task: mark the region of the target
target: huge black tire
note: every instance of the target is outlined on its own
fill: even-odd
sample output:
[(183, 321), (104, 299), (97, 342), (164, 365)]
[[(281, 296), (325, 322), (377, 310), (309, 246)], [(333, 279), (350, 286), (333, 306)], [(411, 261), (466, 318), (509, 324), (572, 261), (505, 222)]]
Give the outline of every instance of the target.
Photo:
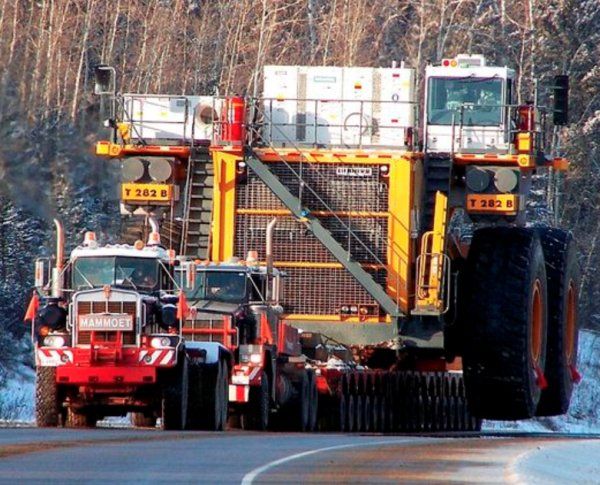
[(263, 373), (260, 386), (251, 387), (249, 399), (248, 408), (243, 415), (243, 425), (244, 429), (263, 431), (267, 429), (269, 425), (270, 411), (270, 394), (269, 379), (267, 374)]
[(546, 359), (547, 307), (546, 272), (541, 243), (536, 232), (526, 228), (488, 228), (477, 231), (474, 236), (467, 261), (469, 292), (469, 316), (465, 323), (465, 345), (463, 359), (465, 384), (468, 403), (473, 414), (480, 418), (507, 420), (525, 419), (534, 416), (541, 394), (541, 386)]
[(179, 355), (180, 362), (167, 379), (163, 386), (161, 404), (161, 428), (164, 430), (182, 430), (186, 428), (187, 424), (188, 384), (189, 384), (188, 369), (188, 363), (185, 355)]
[(217, 364), (202, 366), (201, 379), (201, 386), (202, 392), (200, 429), (212, 431), (221, 431), (224, 429), (228, 419), (228, 368), (227, 364), (224, 360), (220, 360)]
[(154, 414), (150, 414), (146, 412), (132, 412), (130, 416), (131, 423), (134, 427), (143, 428), (153, 428), (156, 426), (157, 418)]
[(576, 372), (575, 368), (577, 361), (578, 331), (577, 313), (579, 284), (579, 268), (576, 257), (576, 250), (571, 233), (560, 229), (552, 228), (538, 229), (545, 257), (548, 286), (548, 331), (546, 365), (546, 376), (548, 387), (543, 390), (536, 415), (541, 416), (551, 416), (565, 414), (569, 408)]
[(59, 399), (59, 391), (56, 382), (56, 367), (36, 367), (36, 405), (35, 409), (36, 425), (39, 427), (57, 427), (59, 424), (60, 409), (61, 403)]

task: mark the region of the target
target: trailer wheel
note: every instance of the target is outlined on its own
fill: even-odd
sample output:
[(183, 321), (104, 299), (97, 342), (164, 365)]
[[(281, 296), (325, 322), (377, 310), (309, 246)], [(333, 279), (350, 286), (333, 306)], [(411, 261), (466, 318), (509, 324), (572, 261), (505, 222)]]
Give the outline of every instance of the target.
[(342, 392), (338, 392), (337, 396), (334, 397), (333, 406), (332, 421), (332, 425), (331, 429), (334, 431), (345, 432), (347, 429), (347, 402), (346, 395)]
[(363, 425), (363, 431), (368, 432), (374, 431), (372, 426), (373, 422), (373, 412), (371, 396), (367, 394), (363, 399), (363, 410), (364, 414)]
[(161, 403), (161, 426), (163, 430), (181, 430), (186, 428), (187, 422), (188, 382), (188, 364), (186, 355), (180, 355), (180, 363), (163, 387)]
[(318, 411), (319, 403), (318, 401), (319, 397), (316, 381), (317, 377), (314, 371), (310, 370), (308, 371), (309, 385), (309, 416), (308, 431), (314, 431), (317, 426)]
[(260, 386), (252, 387), (250, 389), (248, 408), (243, 415), (243, 424), (244, 429), (256, 430), (263, 431), (267, 429), (269, 425), (270, 409), (270, 394), (269, 379), (267, 374), (263, 372)]
[(295, 430), (304, 432), (308, 430), (310, 414), (310, 384), (308, 374), (307, 372), (303, 372), (300, 382), (298, 384), (298, 392), (297, 399), (294, 406), (293, 414), (295, 421)]
[(364, 396), (361, 394), (357, 394), (354, 396), (355, 400), (355, 432), (362, 432), (364, 429)]
[(134, 427), (145, 428), (155, 428), (157, 420), (153, 414), (149, 414), (144, 412), (132, 412), (130, 416), (131, 423)]
[(529, 418), (533, 416), (540, 398), (546, 359), (547, 299), (545, 262), (539, 238), (534, 231), (522, 228), (497, 227), (482, 229), (475, 233), (467, 261), (467, 274), (469, 281), (469, 317), (465, 323), (465, 348), (463, 359), (466, 393), (471, 411), (480, 418), (512, 420)]
[(548, 331), (546, 365), (547, 388), (543, 390), (536, 414), (540, 416), (549, 416), (565, 414), (568, 410), (573, 389), (575, 366), (577, 362), (578, 331), (577, 314), (579, 283), (579, 269), (576, 257), (576, 251), (571, 233), (557, 228), (544, 228), (538, 230), (541, 240), (545, 258), (548, 287)]
[(96, 415), (93, 411), (89, 409), (83, 410), (78, 410), (68, 406), (66, 417), (66, 427), (73, 428), (91, 428), (95, 427), (98, 419)]
[(61, 404), (59, 397), (59, 391), (56, 382), (56, 367), (46, 367), (38, 366), (36, 369), (36, 405), (35, 409), (36, 423), (37, 427), (55, 427), (59, 425), (60, 409)]
[(356, 420), (355, 413), (356, 409), (355, 408), (355, 395), (348, 393), (346, 396), (347, 407), (346, 408), (346, 431), (350, 433), (355, 431), (355, 426)]
[(202, 417), (203, 413), (202, 404), (203, 397), (202, 374), (200, 366), (196, 364), (192, 364), (188, 366), (188, 398), (187, 421), (187, 429), (194, 430), (202, 429)]
[(222, 431), (227, 423), (228, 401), (228, 367), (225, 361), (221, 360), (216, 364), (202, 367), (202, 387), (203, 391), (202, 408), (202, 418), (201, 429), (216, 431)]

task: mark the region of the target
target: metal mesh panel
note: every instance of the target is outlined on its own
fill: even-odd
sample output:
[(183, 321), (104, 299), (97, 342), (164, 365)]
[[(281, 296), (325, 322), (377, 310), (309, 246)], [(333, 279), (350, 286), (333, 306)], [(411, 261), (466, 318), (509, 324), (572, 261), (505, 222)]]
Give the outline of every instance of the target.
[[(289, 164), (302, 178), (308, 186), (318, 194), (319, 199), (309, 190), (301, 186), (298, 178), (287, 165), (281, 162), (268, 163), (269, 168), (293, 194), (301, 199), (303, 205), (311, 210), (358, 211), (384, 212), (388, 210), (388, 185), (380, 179), (378, 165), (321, 164), (295, 163)], [(245, 184), (238, 185), (237, 196), (237, 208), (272, 209), (286, 209), (269, 189), (250, 170)]]
[[(274, 231), (274, 257), (276, 261), (296, 261), (322, 263), (336, 262), (335, 258), (321, 244), (304, 225), (290, 217), (280, 217)], [(257, 250), (260, 261), (266, 259), (265, 248), (266, 228), (271, 216), (264, 216), (243, 214), (236, 217), (235, 255), (243, 259), (250, 250)], [(386, 256), (387, 218), (343, 218), (344, 223), (350, 226), (355, 236), (359, 238), (379, 260), (385, 262)], [(375, 257), (360, 244), (356, 237), (349, 237), (347, 230), (334, 217), (322, 217), (321, 221), (344, 248), (349, 249), (354, 260), (365, 263), (376, 263)]]
[[(378, 165), (322, 164), (289, 164), (319, 196), (299, 184), (299, 179), (284, 162), (268, 163), (269, 168), (290, 191), (294, 195), (300, 198), (302, 205), (312, 211), (359, 212), (387, 212), (389, 187), (380, 174), (380, 169)], [(338, 314), (340, 306), (378, 304), (346, 270), (341, 268), (283, 268), (289, 275), (284, 285), (282, 300), (288, 313), (303, 314)], [(332, 216), (319, 216), (320, 221), (349, 253), (352, 259), (361, 263), (385, 263), (387, 259), (387, 217), (339, 216), (343, 223)], [(279, 217), (274, 233), (274, 261), (305, 263), (333, 263), (338, 262), (303, 224), (290, 217)], [(239, 213), (236, 217), (235, 244), (235, 255), (244, 259), (249, 250), (257, 250), (260, 261), (266, 259), (265, 249), (266, 227), (272, 216)], [(285, 208), (272, 192), (250, 171), (244, 183), (238, 185), (236, 193), (238, 209), (280, 210)], [(371, 271), (375, 279), (383, 287), (386, 283), (386, 270)]]
[[(370, 304), (377, 305), (376, 301), (354, 280), (352, 276), (343, 269), (301, 268), (284, 268), (289, 277), (285, 279), (284, 288), (284, 309), (287, 313), (302, 314), (337, 314), (341, 306), (354, 304), (359, 305)], [(385, 271), (370, 271), (376, 281), (385, 287)]]
[[(105, 301), (95, 301), (93, 302), (78, 302), (77, 307), (77, 316), (84, 314), (102, 313), (106, 312), (111, 313), (122, 313), (131, 315), (135, 323), (136, 316), (136, 302), (108, 302), (108, 306)], [(99, 331), (95, 333), (94, 341), (98, 342), (116, 342), (116, 332), (105, 332)], [(136, 331), (129, 332), (122, 332), (123, 338), (123, 345), (136, 345)], [(91, 331), (82, 331), (78, 333), (78, 344), (87, 345), (91, 343)]]

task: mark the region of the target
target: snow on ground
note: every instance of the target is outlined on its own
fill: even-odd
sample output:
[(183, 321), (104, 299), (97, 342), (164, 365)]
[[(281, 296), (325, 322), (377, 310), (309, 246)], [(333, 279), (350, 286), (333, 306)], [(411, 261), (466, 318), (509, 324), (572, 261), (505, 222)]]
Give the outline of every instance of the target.
[(505, 431), (560, 432), (589, 434), (594, 433), (600, 433), (600, 333), (582, 329), (579, 336), (578, 361), (578, 370), (582, 376), (581, 382), (575, 387), (569, 411), (567, 415), (556, 417), (514, 422), (502, 422), (484, 421), (484, 430)]
[[(582, 376), (582, 380), (575, 388), (569, 413), (565, 416), (524, 421), (510, 422), (496, 422), (488, 421), (484, 422), (484, 429), (491, 431), (569, 432), (586, 434), (593, 433), (600, 433), (600, 332), (581, 330), (579, 340), (578, 369)], [(0, 423), (21, 424), (34, 422), (34, 386), (35, 374), (30, 368), (23, 366), (18, 371), (5, 376), (6, 385), (0, 390)], [(127, 426), (129, 421), (125, 418), (109, 418), (101, 423), (110, 426)]]
[(35, 373), (31, 368), (24, 366), (20, 366), (17, 371), (12, 371), (3, 376), (5, 384), (0, 391), (0, 422), (8, 422), (12, 423), (27, 422), (33, 421), (34, 413), (34, 403), (35, 385), (34, 387)]

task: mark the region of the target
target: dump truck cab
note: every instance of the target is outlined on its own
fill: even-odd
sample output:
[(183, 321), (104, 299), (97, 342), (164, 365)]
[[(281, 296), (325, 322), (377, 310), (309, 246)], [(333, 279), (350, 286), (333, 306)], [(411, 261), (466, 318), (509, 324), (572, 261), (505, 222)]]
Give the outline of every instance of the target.
[(510, 149), (514, 127), (511, 121), (515, 113), (514, 98), (515, 71), (506, 67), (488, 66), (484, 57), (480, 55), (459, 55), (452, 59), (443, 59), (440, 66), (429, 65), (426, 69), (423, 126), (425, 151), (443, 153), (507, 153)]

